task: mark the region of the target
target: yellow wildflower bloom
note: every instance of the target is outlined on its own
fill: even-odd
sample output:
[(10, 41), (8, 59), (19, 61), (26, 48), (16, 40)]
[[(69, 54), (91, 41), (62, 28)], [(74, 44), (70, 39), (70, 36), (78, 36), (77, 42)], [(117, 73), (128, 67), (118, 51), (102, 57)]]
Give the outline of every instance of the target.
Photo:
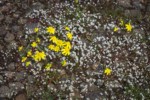
[(110, 68), (106, 68), (104, 72), (106, 75), (110, 75), (112, 71)]
[(39, 38), (38, 38), (36, 38), (36, 42), (38, 42), (39, 44), (40, 40)]
[(70, 28), (69, 27), (65, 27), (65, 30), (70, 31)]
[(50, 45), (47, 47), (51, 50), (54, 50), (55, 46), (56, 45)]
[(55, 33), (55, 28), (54, 28), (50, 26), (51, 27), (47, 27), (47, 29), (46, 29), (48, 33), (53, 34)]
[(116, 32), (120, 29), (118, 27), (114, 27), (114, 32)]
[(60, 47), (64, 46), (64, 41), (62, 40), (57, 40), (56, 45)]
[(36, 51), (34, 57), (33, 55), (33, 59), (37, 62), (38, 61), (45, 60), (46, 58), (46, 54), (42, 51), (43, 52)]
[(32, 51), (30, 49), (27, 53), (27, 57), (30, 57), (32, 55)]
[(27, 62), (26, 63), (26, 67), (27, 67), (32, 63), (29, 61)]
[(129, 22), (128, 24), (125, 24), (126, 29), (129, 33), (132, 29), (132, 26)]
[(57, 46), (55, 46), (53, 50), (56, 52), (60, 51), (60, 48)]
[(64, 60), (61, 62), (62, 66), (66, 66), (67, 64), (66, 60)]
[(52, 43), (57, 43), (58, 40), (56, 36), (51, 36), (50, 39), (50, 41), (54, 42)]
[(34, 31), (36, 34), (39, 30), (40, 29), (36, 27), (35, 29), (34, 27)]
[(32, 42), (31, 46), (33, 47), (37, 47), (37, 43), (36, 42)]
[(71, 43), (69, 42), (65, 42), (64, 44), (66, 48), (71, 49)]
[(72, 40), (72, 36), (73, 38), (72, 33), (68, 32), (67, 34), (67, 38), (70, 40)]
[(52, 66), (52, 63), (48, 63), (49, 64), (46, 64), (45, 68), (48, 72)]
[(27, 57), (22, 57), (22, 58), (21, 62), (25, 62), (27, 59)]
[(124, 22), (121, 18), (120, 20), (120, 25), (123, 26), (124, 26)]
[(22, 51), (23, 47), (24, 46), (21, 46), (17, 49), (20, 51)]
[(61, 50), (63, 55), (65, 56), (70, 55), (70, 49), (66, 47)]

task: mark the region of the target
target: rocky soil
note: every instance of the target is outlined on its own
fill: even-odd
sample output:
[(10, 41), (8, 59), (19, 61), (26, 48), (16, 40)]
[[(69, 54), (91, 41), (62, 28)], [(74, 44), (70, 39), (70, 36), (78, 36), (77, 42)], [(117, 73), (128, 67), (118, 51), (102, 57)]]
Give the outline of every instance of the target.
[[(65, 0), (62, 1), (60, 0), (13, 0), (15, 1), (9, 0), (0, 0), (0, 100), (13, 100), (11, 99), (18, 100), (37, 100), (36, 97), (39, 97), (40, 93), (43, 93), (43, 91), (46, 87), (43, 87), (36, 83), (37, 81), (35, 77), (31, 74), (25, 71), (19, 61), (19, 56), (17, 51), (18, 45), (22, 44), (26, 46), (26, 40), (24, 40), (25, 34), (25, 27), (34, 28), (34, 24), (35, 20), (32, 20), (24, 17), (34, 10), (50, 8), (49, 6), (50, 4), (52, 8), (55, 3), (65, 2)], [(112, 76), (110, 78), (103, 76), (99, 73), (103, 67), (98, 64), (91, 65), (92, 69), (83, 72), (84, 69), (80, 69), (73, 74), (70, 74), (73, 76), (68, 76), (68, 78), (64, 77), (60, 78), (59, 83), (49, 83), (48, 88), (52, 89), (55, 91), (59, 89), (64, 90), (66, 89), (70, 97), (78, 98), (82, 100), (92, 100), (113, 99), (111, 100), (120, 99), (128, 99), (128, 97), (133, 96), (129, 94), (125, 95), (121, 92), (125, 90), (124, 87), (128, 82), (124, 81), (116, 80), (116, 78), (121, 76)], [(150, 2), (145, 0), (92, 0), (95, 2), (101, 1), (101, 6), (105, 8), (103, 13), (104, 13), (110, 4), (118, 6), (116, 10), (122, 9), (124, 15), (122, 16), (128, 17), (132, 19), (137, 23), (143, 27), (143, 30), (139, 29), (134, 30), (142, 33), (140, 34), (144, 34), (147, 39), (146, 44), (147, 49), (144, 49), (147, 55), (148, 60), (147, 63), (143, 62), (144, 68), (139, 69), (138, 73), (137, 78), (132, 80), (142, 82), (143, 76), (146, 81), (142, 84), (143, 88), (150, 88), (148, 85), (150, 85), (150, 27)], [(64, 70), (61, 70), (60, 73), (62, 76), (68, 73)], [(133, 68), (133, 70), (138, 70), (137, 67), (130, 66), (129, 63), (128, 69)], [(65, 94), (63, 94), (64, 100), (67, 98)], [(132, 92), (140, 91), (132, 89)], [(73, 84), (76, 88), (75, 90), (72, 86)], [(54, 99), (58, 98), (54, 94)], [(139, 85), (135, 82), (134, 86)], [(126, 79), (134, 77), (126, 77)], [(103, 80), (98, 78), (106, 78)], [(84, 1), (83, 4), (87, 4)], [(120, 72), (124, 72), (121, 70), (120, 68)], [(132, 70), (125, 70), (128, 71), (129, 72)], [(137, 74), (136, 72), (131, 74)], [(78, 81), (72, 81), (76, 79)], [(117, 93), (113, 93), (114, 90)], [(150, 92), (146, 94), (150, 95)], [(150, 96), (146, 98), (150, 99)], [(48, 100), (47, 98), (42, 100)], [(135, 57), (134, 55), (130, 57)], [(143, 57), (139, 59), (144, 59)], [(133, 58), (129, 59), (134, 60)], [(69, 88), (68, 90), (65, 88)], [(84, 0), (89, 1), (91, 0)], [(111, 88), (111, 90), (108, 89)], [(138, 60), (141, 61), (143, 60)]]

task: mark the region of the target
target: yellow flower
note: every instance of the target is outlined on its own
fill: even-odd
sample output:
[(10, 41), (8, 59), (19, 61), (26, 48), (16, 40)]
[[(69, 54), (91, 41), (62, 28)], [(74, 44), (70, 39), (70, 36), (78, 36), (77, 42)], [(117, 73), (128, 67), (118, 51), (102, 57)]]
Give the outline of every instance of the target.
[(65, 56), (70, 55), (70, 49), (66, 47), (61, 50), (63, 55)]
[(54, 50), (55, 46), (54, 45), (50, 45), (47, 47), (51, 50)]
[(40, 29), (36, 27), (35, 29), (34, 27), (34, 31), (36, 34), (39, 30)]
[(67, 64), (66, 60), (64, 60), (61, 62), (62, 66), (66, 66)]
[(23, 47), (24, 46), (21, 46), (17, 49), (20, 51), (22, 51)]
[(51, 36), (50, 39), (50, 41), (54, 42), (52, 43), (57, 43), (58, 40), (56, 36)]
[(22, 57), (22, 58), (21, 62), (25, 62), (27, 59), (27, 57)]
[(120, 25), (123, 26), (124, 24), (124, 22), (121, 18), (120, 20)]
[(52, 66), (52, 63), (48, 63), (49, 64), (46, 64), (45, 68), (48, 72)]
[(132, 26), (129, 22), (128, 24), (125, 24), (126, 29), (129, 33), (132, 29)]
[(27, 53), (27, 57), (30, 57), (32, 55), (32, 51), (30, 49)]
[(57, 46), (55, 46), (53, 50), (56, 52), (60, 51), (60, 48)]
[(110, 68), (106, 68), (104, 72), (106, 75), (110, 75), (112, 71)]
[(32, 63), (29, 61), (27, 62), (26, 63), (26, 67), (27, 67)]
[(40, 40), (39, 38), (38, 38), (36, 38), (36, 42), (38, 42), (39, 44)]
[(118, 27), (114, 27), (114, 32), (116, 32), (120, 29)]
[(36, 42), (32, 42), (31, 46), (33, 47), (37, 47), (37, 43)]
[(51, 27), (47, 27), (47, 32), (51, 34), (54, 34), (55, 32), (55, 28), (54, 28), (50, 26)]
[(70, 28), (69, 27), (65, 27), (65, 30), (70, 31)]
[(64, 41), (62, 40), (57, 40), (56, 45), (60, 47), (64, 46)]
[(66, 48), (71, 49), (71, 43), (69, 42), (65, 42), (64, 44)]
[(38, 61), (45, 60), (46, 58), (46, 54), (42, 51), (43, 52), (36, 51), (34, 57), (33, 55), (33, 59), (37, 62)]
[(67, 34), (67, 38), (70, 40), (72, 40), (72, 36), (73, 38), (72, 33), (68, 32)]

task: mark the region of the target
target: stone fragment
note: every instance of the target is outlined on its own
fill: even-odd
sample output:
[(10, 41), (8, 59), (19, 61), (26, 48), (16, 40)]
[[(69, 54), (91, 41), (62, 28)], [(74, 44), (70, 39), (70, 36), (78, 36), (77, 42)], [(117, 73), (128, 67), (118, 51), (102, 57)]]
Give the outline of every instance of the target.
[(24, 85), (22, 83), (18, 82), (11, 82), (13, 83), (9, 83), (9, 87), (11, 92), (17, 94), (17, 92), (18, 92), (24, 89)]
[(13, 62), (11, 62), (7, 67), (8, 70), (11, 71), (15, 70), (15, 63)]
[(28, 83), (32, 83), (36, 80), (35, 79), (33, 75), (29, 75), (27, 79), (28, 79)]
[(142, 11), (138, 10), (134, 9), (136, 10), (125, 10), (125, 16), (127, 16), (130, 17), (128, 16), (133, 17), (140, 17), (141, 16), (141, 12)]
[(8, 32), (5, 36), (4, 40), (7, 42), (10, 42), (14, 40), (15, 38), (14, 34), (9, 33)]
[(130, 4), (130, 0), (117, 0), (117, 3), (121, 6), (126, 7), (129, 8), (127, 7), (132, 7), (131, 2)]
[(0, 14), (0, 22), (4, 19), (4, 15), (2, 14)]
[(6, 34), (7, 32), (5, 28), (5, 26), (1, 26), (0, 29), (0, 36), (2, 36)]
[(20, 94), (16, 96), (15, 99), (16, 100), (27, 100), (27, 98), (26, 94)]
[(0, 89), (0, 97), (10, 97), (10, 91), (9, 87), (5, 86), (1, 86)]
[(27, 73), (22, 72), (18, 72), (17, 74), (16, 72), (15, 79), (17, 81), (21, 81), (25, 80), (26, 74)]

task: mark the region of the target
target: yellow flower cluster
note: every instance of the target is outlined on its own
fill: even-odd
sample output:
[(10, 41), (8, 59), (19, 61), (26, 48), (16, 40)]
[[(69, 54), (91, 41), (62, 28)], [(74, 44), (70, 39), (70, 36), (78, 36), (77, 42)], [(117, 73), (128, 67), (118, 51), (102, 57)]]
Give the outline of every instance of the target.
[(46, 58), (46, 56), (45, 52), (41, 51), (42, 52), (36, 51), (34, 55), (31, 57), (37, 62), (43, 60), (47, 59)]
[[(62, 40), (55, 36), (56, 31), (55, 33), (55, 28), (51, 26), (50, 26), (46, 28), (46, 32), (50, 34), (48, 37), (49, 37), (49, 40), (50, 44), (48, 45), (48, 49), (53, 51), (55, 52), (59, 52), (64, 56), (68, 56), (70, 55), (70, 51), (72, 47), (70, 40), (71, 41), (73, 37), (73, 34), (71, 32), (69, 27), (65, 27), (66, 33), (67, 40)], [(21, 52), (19, 53), (26, 52), (25, 54), (20, 54), (23, 55), (21, 59), (21, 62), (25, 64), (26, 68), (27, 67), (33, 63), (32, 61), (35, 61), (37, 63), (43, 60), (46, 60), (46, 52), (40, 48), (41, 44), (40, 45), (41, 41), (42, 40), (38, 36), (37, 34), (37, 37), (33, 38), (36, 40), (31, 40), (34, 42), (31, 42), (31, 43), (28, 50), (22, 50), (24, 49), (23, 46), (18, 47), (18, 51)], [(48, 71), (52, 67), (52, 63), (48, 63), (45, 65), (45, 69)], [(66, 60), (64, 60), (61, 62), (62, 66), (66, 66), (67, 63)], [(38, 33), (39, 32), (39, 28), (36, 27), (34, 30), (35, 33)]]
[[(66, 56), (70, 55), (71, 45), (72, 44), (68, 41), (65, 41), (57, 38), (57, 37), (53, 35), (49, 37), (51, 38), (49, 40), (54, 44), (50, 44), (48, 47), (49, 49), (53, 51), (58, 52), (60, 51), (64, 56)], [(72, 40), (72, 33), (68, 32), (67, 34), (68, 39), (71, 40)], [(69, 31), (71, 29), (69, 27), (65, 27), (66, 30)]]
[[(124, 26), (125, 25), (125, 28), (127, 32), (131, 32), (133, 27), (132, 26), (130, 22), (126, 23), (128, 24), (124, 24), (124, 22), (121, 18), (120, 21), (119, 25), (121, 26)], [(119, 29), (119, 27), (115, 26), (113, 30), (115, 31), (113, 32), (117, 32)]]

